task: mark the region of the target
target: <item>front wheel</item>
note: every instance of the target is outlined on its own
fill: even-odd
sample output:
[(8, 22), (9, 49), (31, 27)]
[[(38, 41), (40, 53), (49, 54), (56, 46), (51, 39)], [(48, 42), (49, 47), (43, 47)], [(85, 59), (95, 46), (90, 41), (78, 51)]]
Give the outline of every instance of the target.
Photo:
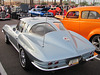
[(94, 36), (93, 36), (91, 40), (92, 44), (96, 47), (96, 51), (99, 52), (100, 52), (100, 35), (96, 35)]
[(21, 65), (24, 70), (29, 70), (30, 69), (30, 65), (31, 63), (23, 48), (20, 48), (19, 56), (20, 62)]

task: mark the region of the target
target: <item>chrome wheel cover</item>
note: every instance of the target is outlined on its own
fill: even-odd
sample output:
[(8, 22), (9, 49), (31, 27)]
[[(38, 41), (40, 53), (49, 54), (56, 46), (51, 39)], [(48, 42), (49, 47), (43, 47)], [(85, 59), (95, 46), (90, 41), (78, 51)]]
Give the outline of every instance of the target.
[(96, 35), (98, 36), (94, 36), (92, 40), (92, 44), (96, 47), (96, 51), (99, 51), (100, 53), (100, 35)]
[(26, 60), (25, 53), (23, 49), (21, 49), (20, 56), (20, 60), (22, 67), (25, 67), (26, 65)]

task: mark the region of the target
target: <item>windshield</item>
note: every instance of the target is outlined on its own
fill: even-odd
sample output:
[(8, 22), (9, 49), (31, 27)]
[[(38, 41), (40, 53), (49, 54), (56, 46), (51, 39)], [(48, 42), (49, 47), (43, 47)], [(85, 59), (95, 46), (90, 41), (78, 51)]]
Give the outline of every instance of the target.
[(47, 11), (51, 8), (44, 8), (42, 9), (40, 10), (42, 11)]
[(41, 11), (42, 8), (33, 8), (35, 9), (31, 9), (34, 11)]
[(65, 29), (62, 23), (58, 22), (54, 22), (53, 24), (57, 26), (56, 27), (60, 30), (65, 30)]

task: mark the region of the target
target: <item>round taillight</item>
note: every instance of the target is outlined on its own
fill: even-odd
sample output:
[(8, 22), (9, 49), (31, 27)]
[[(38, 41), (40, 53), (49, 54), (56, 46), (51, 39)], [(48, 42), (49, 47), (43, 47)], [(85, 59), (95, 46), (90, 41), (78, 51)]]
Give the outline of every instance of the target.
[(56, 61), (55, 64), (58, 64), (60, 62)]
[(50, 62), (49, 61), (48, 65), (52, 65), (54, 63)]

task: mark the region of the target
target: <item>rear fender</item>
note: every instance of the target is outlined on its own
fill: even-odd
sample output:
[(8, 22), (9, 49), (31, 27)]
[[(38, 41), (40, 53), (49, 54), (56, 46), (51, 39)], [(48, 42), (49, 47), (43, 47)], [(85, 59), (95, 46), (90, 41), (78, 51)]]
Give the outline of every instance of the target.
[(92, 30), (88, 36), (87, 38), (89, 41), (92, 37), (92, 36), (100, 34), (100, 28), (98, 28), (93, 30)]

